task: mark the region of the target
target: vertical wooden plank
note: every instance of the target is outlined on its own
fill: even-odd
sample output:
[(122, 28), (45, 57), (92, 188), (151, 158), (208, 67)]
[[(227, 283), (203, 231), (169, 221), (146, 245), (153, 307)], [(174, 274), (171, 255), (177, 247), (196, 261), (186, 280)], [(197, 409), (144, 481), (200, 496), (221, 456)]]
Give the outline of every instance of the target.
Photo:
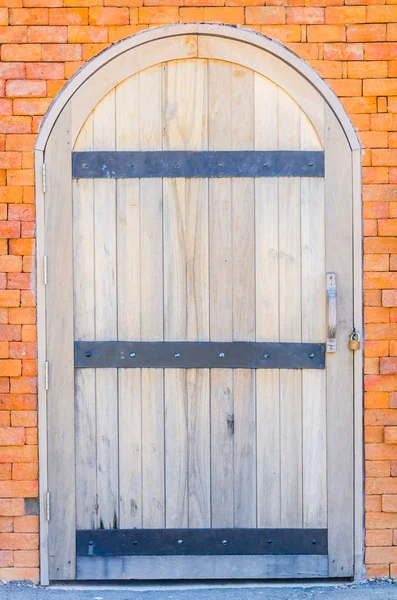
[[(74, 334), (76, 340), (95, 340), (95, 300), (94, 247), (94, 181), (89, 179), (73, 180), (73, 230)], [(75, 454), (76, 474), (76, 526), (80, 529), (97, 528), (96, 499), (96, 411), (95, 369), (76, 369), (75, 374), (75, 438), (76, 450)], [(93, 114), (87, 120), (75, 144), (75, 150), (92, 150), (94, 130)]]
[[(140, 210), (139, 180), (129, 179), (121, 179), (116, 181), (117, 193), (117, 304), (118, 340), (140, 340), (141, 320), (141, 299)], [(141, 369), (119, 369), (118, 375), (119, 425), (119, 504), (120, 514), (119, 523), (121, 528), (138, 527), (142, 526), (141, 415)], [(116, 150), (139, 150), (139, 75), (135, 75), (116, 87)]]
[[(232, 222), (233, 256), (232, 260), (233, 310), (233, 340), (254, 340), (255, 336), (255, 213), (254, 178), (233, 178), (232, 183)], [(234, 527), (256, 527), (256, 489), (255, 372), (237, 368), (233, 373), (234, 405)], [(232, 65), (232, 150), (254, 150), (254, 72), (238, 65)]]
[[(256, 341), (279, 341), (279, 229), (278, 182), (277, 178), (256, 178), (255, 183), (255, 255), (256, 277), (255, 283), (256, 303)], [(259, 527), (280, 527), (281, 506), (280, 447), (280, 417), (279, 370), (257, 370), (256, 375), (257, 462), (257, 522)], [(255, 125), (255, 150), (276, 150), (278, 146), (278, 90), (277, 86), (256, 72), (254, 79)]]
[[(209, 286), (208, 179), (198, 178), (185, 181), (186, 199), (186, 273), (187, 295), (187, 341), (209, 341)], [(186, 374), (188, 413), (188, 524), (192, 528), (210, 527), (211, 518), (210, 505), (210, 404), (209, 369), (189, 369)], [(208, 150), (208, 72), (206, 60), (189, 60), (185, 66), (185, 146), (186, 150)]]
[[(163, 341), (163, 234), (162, 179), (140, 179), (140, 196), (142, 200), (140, 210), (141, 258), (141, 339), (148, 341)], [(143, 527), (161, 528), (165, 526), (164, 482), (164, 390), (162, 369), (142, 369), (142, 477)], [(139, 73), (140, 83), (139, 107), (140, 123), (140, 150), (162, 150), (162, 66), (158, 65)]]
[[(186, 191), (185, 180), (181, 178), (171, 179), (164, 178), (163, 183), (164, 284), (164, 340), (187, 340), (187, 268), (186, 245)], [(182, 369), (166, 369), (164, 377), (165, 421), (165, 435), (166, 527), (188, 527), (188, 481), (187, 477), (188, 463), (188, 447), (187, 432), (188, 414), (186, 380), (186, 371)], [(186, 101), (185, 88), (185, 61), (174, 61), (163, 65), (163, 150), (183, 149), (185, 145), (185, 121), (184, 117)]]
[[(302, 246), (302, 342), (322, 342), (326, 337), (325, 244), (325, 221), (324, 178), (301, 178), (301, 224)], [(302, 375), (302, 443), (303, 467), (303, 527), (327, 527), (326, 453), (326, 385), (325, 370), (303, 370)], [(320, 150), (321, 145), (314, 129), (305, 114), (301, 113), (301, 149), (306, 150)]]
[[(233, 333), (233, 317), (232, 286), (233, 276), (232, 263), (233, 259), (232, 242), (232, 188), (230, 179), (209, 180), (209, 236), (210, 258), (210, 339), (214, 341), (231, 341)], [(211, 506), (213, 527), (233, 527), (234, 523), (233, 489), (234, 485), (234, 459), (233, 444), (234, 430), (233, 371), (226, 369), (211, 369)], [(232, 89), (232, 68), (230, 64), (211, 60), (208, 65), (209, 97), (209, 149), (231, 149)]]
[(48, 438), (48, 489), (51, 494), (53, 506), (49, 528), (49, 553), (50, 579), (55, 580), (75, 579), (75, 476), (74, 407), (74, 371), (73, 288), (72, 202), (72, 184), (70, 149), (70, 105), (67, 105), (59, 117), (46, 148), (45, 159), (48, 173), (45, 212), (46, 252), (49, 258), (48, 265), (48, 283), (46, 287), (47, 328), (47, 357), (52, 369), (49, 389), (47, 393), (48, 431), (52, 433)]
[(354, 480), (353, 459), (353, 369), (354, 353), (348, 350), (347, 340), (352, 328), (353, 313), (352, 228), (352, 162), (351, 151), (345, 136), (331, 110), (325, 106), (325, 128), (326, 132), (325, 153), (325, 203), (326, 225), (326, 271), (336, 272), (338, 289), (338, 312), (337, 353), (327, 353), (327, 433), (328, 441), (327, 452), (329, 577), (353, 576), (353, 484)]
[[(117, 339), (117, 290), (116, 261), (116, 188), (114, 180), (95, 180), (94, 185), (94, 199), (95, 244), (94, 248), (95, 264), (95, 320), (96, 340), (108, 340)], [(99, 528), (114, 528), (118, 526), (118, 396), (117, 369), (96, 369), (96, 413), (97, 435), (97, 474), (98, 520)], [(115, 91), (106, 96), (94, 111), (94, 150), (115, 149)]]
[[(301, 235), (300, 180), (296, 178), (279, 178), (279, 279), (280, 327), (280, 341), (301, 341)], [(280, 442), (281, 464), (281, 527), (302, 527), (302, 435), (301, 372), (292, 370), (280, 370), (280, 423), (281, 431)], [(285, 92), (279, 89), (279, 149), (300, 149), (300, 109)]]

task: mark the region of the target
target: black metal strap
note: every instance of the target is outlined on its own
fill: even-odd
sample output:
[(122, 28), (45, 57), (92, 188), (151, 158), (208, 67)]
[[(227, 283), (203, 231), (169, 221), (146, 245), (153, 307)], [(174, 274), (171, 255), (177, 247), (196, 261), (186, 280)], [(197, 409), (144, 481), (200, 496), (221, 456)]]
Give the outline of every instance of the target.
[(75, 367), (82, 368), (226, 368), (275, 369), (325, 369), (325, 344), (315, 343), (268, 343), (246, 342), (142, 342), (108, 341), (75, 341)]
[(86, 152), (74, 152), (72, 156), (72, 172), (74, 178), (145, 178), (182, 177), (186, 178), (259, 177), (324, 177), (324, 152), (320, 151), (160, 151), (129, 152), (125, 151), (88, 151)]
[(189, 555), (327, 555), (328, 551), (327, 529), (126, 529), (122, 530), (77, 530), (77, 556), (98, 556)]

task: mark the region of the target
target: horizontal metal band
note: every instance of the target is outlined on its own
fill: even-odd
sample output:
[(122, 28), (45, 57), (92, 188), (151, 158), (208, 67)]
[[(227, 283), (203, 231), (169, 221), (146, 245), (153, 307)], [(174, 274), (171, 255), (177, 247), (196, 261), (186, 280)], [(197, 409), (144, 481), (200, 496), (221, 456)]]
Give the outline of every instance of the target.
[(134, 556), (155, 555), (159, 556), (190, 555), (326, 555), (328, 551), (327, 529), (124, 529), (120, 530), (77, 530), (77, 556)]
[(86, 152), (74, 152), (72, 156), (73, 178), (161, 178), (165, 177), (178, 178), (265, 177), (324, 177), (324, 153), (319, 151), (160, 151), (127, 152), (123, 151), (88, 151)]
[(140, 342), (118, 341), (75, 341), (75, 368), (245, 368), (256, 369), (260, 368), (301, 369), (325, 369), (325, 344), (315, 343), (281, 343), (233, 342)]

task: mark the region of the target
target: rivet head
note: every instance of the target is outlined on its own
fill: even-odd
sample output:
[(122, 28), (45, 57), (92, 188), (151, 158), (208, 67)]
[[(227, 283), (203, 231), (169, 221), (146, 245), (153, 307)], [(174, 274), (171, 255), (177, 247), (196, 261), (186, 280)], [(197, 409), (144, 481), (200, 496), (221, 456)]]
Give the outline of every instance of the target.
[(313, 539), (312, 542), (313, 545), (316, 545), (317, 542), (316, 539)]
[(132, 168), (133, 166), (134, 168), (134, 163), (132, 162), (127, 163), (130, 165), (128, 166)]
[(273, 543), (272, 542), (272, 539), (268, 539), (267, 542), (269, 544)]
[(90, 356), (91, 358), (91, 351), (86, 351), (85, 353), (85, 357), (89, 358)]
[(267, 168), (269, 166), (267, 162), (265, 162), (263, 166)]
[(180, 358), (180, 356), (181, 356), (179, 352), (177, 352), (174, 354), (175, 358)]
[(313, 359), (315, 355), (312, 353), (309, 355), (310, 360), (311, 359)]
[(313, 167), (314, 165), (314, 163), (313, 162), (309, 162), (309, 167)]
[(220, 352), (219, 355), (220, 358), (225, 358), (225, 353), (224, 352)]
[(270, 353), (266, 352), (267, 353), (263, 353), (265, 354), (263, 355), (265, 359), (268, 359), (270, 357)]
[(178, 542), (178, 545), (182, 545), (183, 544), (183, 540), (179, 539), (181, 540), (178, 540), (177, 544)]
[(89, 545), (93, 545), (93, 541), (89, 541), (88, 545), (89, 543)]
[(129, 355), (130, 358), (135, 358), (136, 354), (135, 352), (130, 352)]
[(174, 168), (178, 168), (179, 167), (179, 163), (178, 162), (174, 162)]
[(222, 161), (221, 160), (218, 164), (219, 167), (223, 167), (224, 166), (224, 162)]
[(82, 163), (82, 168), (86, 169), (87, 167), (88, 169), (88, 164), (86, 163)]
[(224, 545), (228, 544), (227, 543), (227, 540), (223, 540), (222, 543)]
[(137, 540), (133, 540), (133, 545), (138, 545), (138, 541)]

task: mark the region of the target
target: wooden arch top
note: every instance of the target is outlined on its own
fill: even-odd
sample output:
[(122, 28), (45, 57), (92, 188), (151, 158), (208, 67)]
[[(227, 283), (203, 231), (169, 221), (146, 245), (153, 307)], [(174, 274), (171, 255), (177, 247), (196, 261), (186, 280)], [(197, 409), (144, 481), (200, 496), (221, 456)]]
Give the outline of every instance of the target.
[(360, 142), (352, 124), (340, 101), (328, 85), (311, 66), (278, 42), (252, 31), (224, 25), (212, 24), (177, 24), (143, 31), (113, 45), (92, 59), (77, 72), (55, 97), (42, 122), (36, 144), (36, 151), (44, 151), (56, 121), (68, 103), (72, 101), (73, 124), (71, 134), (72, 147), (84, 122), (101, 99), (120, 82), (137, 72), (161, 62), (186, 58), (211, 58), (238, 63), (261, 73), (273, 81), (291, 95), (306, 113), (323, 142), (325, 133), (321, 129), (322, 115), (318, 115), (319, 97), (323, 98), (338, 120), (352, 151), (361, 149)]

